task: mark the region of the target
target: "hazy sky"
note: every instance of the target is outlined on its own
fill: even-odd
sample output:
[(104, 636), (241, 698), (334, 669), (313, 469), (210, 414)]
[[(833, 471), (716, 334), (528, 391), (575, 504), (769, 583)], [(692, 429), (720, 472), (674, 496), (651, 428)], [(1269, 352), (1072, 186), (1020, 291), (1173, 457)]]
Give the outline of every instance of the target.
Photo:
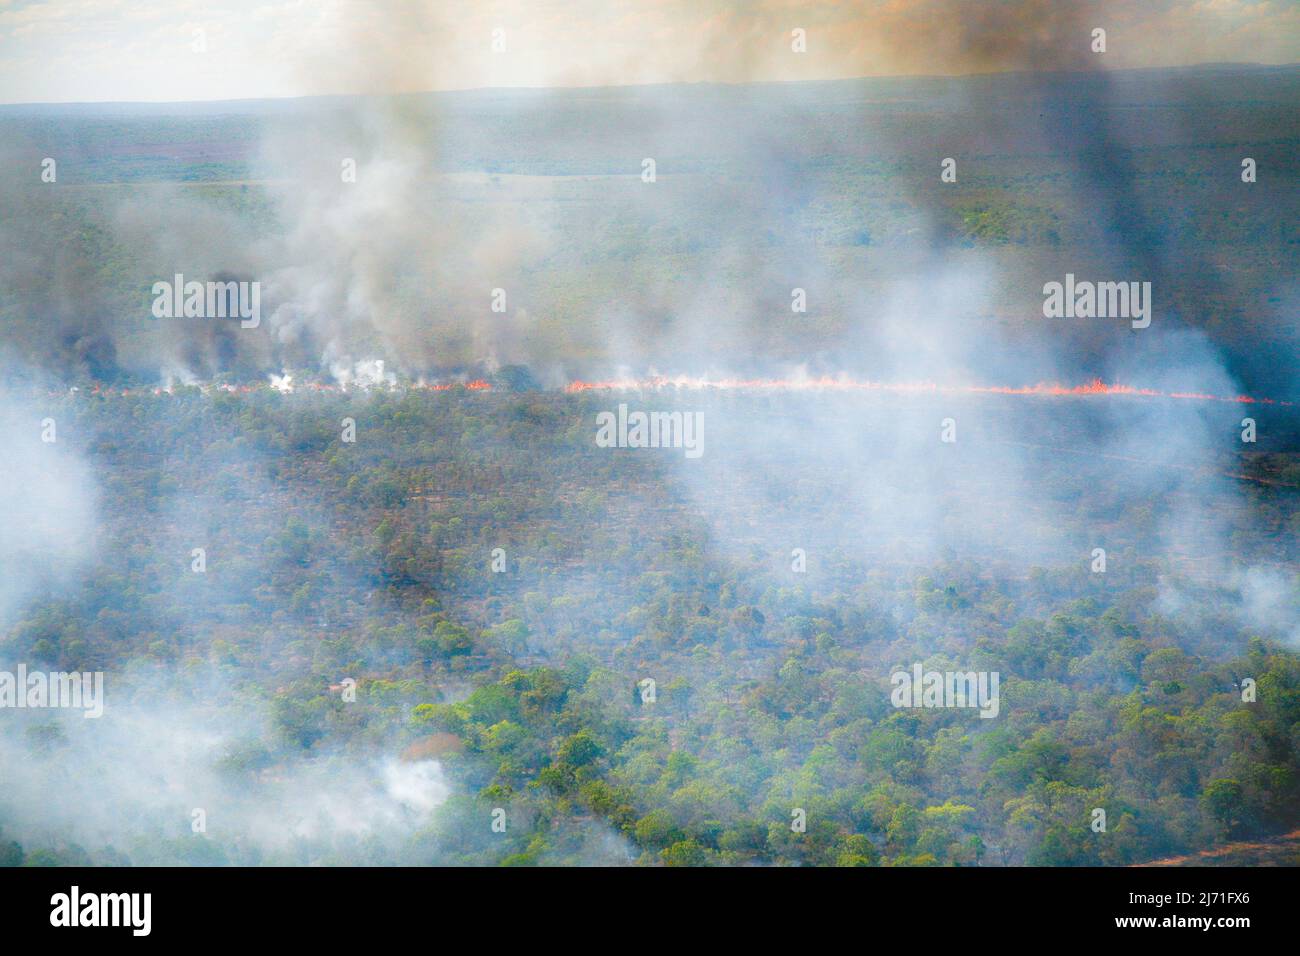
[[(1300, 61), (1300, 2), (1293, 0), (500, 0), (13, 0), (0, 0), (0, 102), (123, 100), (188, 100), (504, 86), (556, 86), (668, 82), (818, 79), (886, 74), (955, 73), (1017, 69), (1164, 66), (1216, 61), (1287, 63)], [(1093, 27), (1106, 28), (1108, 51), (1100, 58), (1089, 49)], [(791, 51), (791, 30), (806, 30), (807, 52)], [(505, 50), (493, 50), (494, 30), (500, 30)]]

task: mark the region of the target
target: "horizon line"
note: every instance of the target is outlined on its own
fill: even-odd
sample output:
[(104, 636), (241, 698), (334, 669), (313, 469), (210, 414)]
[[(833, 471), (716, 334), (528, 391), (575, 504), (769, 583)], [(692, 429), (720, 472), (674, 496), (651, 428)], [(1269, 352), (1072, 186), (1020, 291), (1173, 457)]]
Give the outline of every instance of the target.
[(0, 109), (35, 107), (186, 106), (264, 103), (290, 103), (307, 100), (387, 98), (410, 96), (428, 96), (482, 93), (552, 92), (649, 89), (675, 87), (740, 87), (770, 85), (795, 86), (825, 85), (873, 80), (954, 80), (993, 77), (1073, 75), (1103, 75), (1189, 71), (1217, 69), (1283, 70), (1300, 68), (1300, 61), (1281, 63), (1264, 63), (1249, 61), (1205, 61), (1199, 63), (1169, 66), (1071, 69), (1067, 68), (1037, 70), (1017, 69), (976, 71), (960, 73), (907, 73), (871, 74), (819, 79), (757, 79), (738, 81), (716, 80), (684, 80), (640, 83), (545, 86), (538, 85), (484, 86), (380, 92), (332, 92), (274, 96), (224, 97), (184, 100), (119, 100), (40, 100), (0, 102)]

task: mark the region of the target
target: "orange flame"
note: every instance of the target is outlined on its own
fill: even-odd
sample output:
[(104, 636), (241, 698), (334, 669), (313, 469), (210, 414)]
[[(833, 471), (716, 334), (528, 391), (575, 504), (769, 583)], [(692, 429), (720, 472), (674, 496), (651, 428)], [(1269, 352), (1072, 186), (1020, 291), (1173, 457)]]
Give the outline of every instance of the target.
[(1218, 396), (1204, 393), (1168, 392), (1114, 383), (1105, 383), (1099, 378), (1082, 385), (1066, 386), (1054, 383), (1040, 383), (1028, 386), (955, 386), (926, 382), (888, 383), (829, 376), (795, 379), (767, 379), (709, 378), (685, 376), (656, 376), (643, 379), (621, 379), (601, 381), (573, 381), (564, 390), (574, 393), (596, 390), (629, 391), (648, 391), (670, 389), (699, 390), (708, 389), (762, 391), (876, 391), (894, 393), (996, 394), (1022, 396), (1067, 397), (1102, 396), (1131, 396), (1292, 406), (1293, 402), (1249, 396)]

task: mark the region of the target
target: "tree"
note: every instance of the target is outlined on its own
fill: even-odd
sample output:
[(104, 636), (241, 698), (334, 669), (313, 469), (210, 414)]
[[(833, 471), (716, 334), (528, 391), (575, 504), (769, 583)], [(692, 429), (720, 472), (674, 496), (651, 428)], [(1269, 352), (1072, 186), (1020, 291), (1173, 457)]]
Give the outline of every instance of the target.
[(660, 855), (665, 865), (674, 867), (685, 866), (702, 866), (707, 865), (709, 857), (708, 850), (693, 840), (684, 840), (675, 843), (661, 851)]
[(649, 849), (663, 849), (680, 840), (684, 836), (667, 810), (661, 808), (653, 810), (638, 821), (634, 829), (634, 836), (638, 844)]
[(557, 755), (559, 760), (575, 767), (583, 767), (604, 755), (605, 751), (601, 745), (592, 735), (590, 731), (585, 729), (566, 739), (559, 748)]
[(1236, 779), (1220, 778), (1209, 782), (1201, 795), (1201, 801), (1214, 820), (1229, 834), (1240, 825), (1245, 813), (1244, 792), (1242, 786)]

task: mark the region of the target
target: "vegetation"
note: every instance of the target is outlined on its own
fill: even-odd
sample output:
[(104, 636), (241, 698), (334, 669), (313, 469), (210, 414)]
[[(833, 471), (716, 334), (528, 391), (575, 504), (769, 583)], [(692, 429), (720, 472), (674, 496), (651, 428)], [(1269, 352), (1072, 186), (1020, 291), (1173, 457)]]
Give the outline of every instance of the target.
[[(1165, 554), (1099, 575), (1077, 567), (991, 564), (955, 554), (927, 565), (862, 556), (843, 542), (806, 575), (796, 575), (762, 535), (737, 524), (724, 548), (696, 508), (682, 498), (660, 458), (593, 447), (593, 399), (544, 393), (209, 394), (182, 388), (174, 394), (72, 395), (48, 399), (64, 434), (90, 454), (103, 481), (108, 529), (83, 584), (33, 601), (0, 641), (5, 656), (62, 669), (105, 669), (129, 682), (164, 673), (180, 687), (226, 687), (231, 698), (262, 702), (271, 717), (268, 737), (240, 742), (221, 759), (221, 773), (246, 788), (296, 762), (380, 751), (442, 762), (454, 793), (402, 847), (371, 850), (371, 862), (536, 863), (633, 860), (670, 865), (757, 863), (824, 865), (1126, 864), (1294, 829), (1300, 804), (1300, 657), (1223, 613), (1223, 597)], [(999, 719), (960, 709), (897, 709), (890, 704), (889, 673), (919, 660), (929, 668), (998, 670), (1003, 680)], [(1295, 560), (1294, 491), (1255, 485), (1241, 555)], [(29, 845), (11, 825), (0, 846), (5, 863), (171, 859), (164, 837), (116, 846)], [(1152, 503), (1097, 494), (1076, 501), (1082, 520), (1102, 522), (1123, 554), (1140, 543)], [(811, 470), (788, 483), (789, 510), (808, 509), (824, 497), (823, 474)], [(1047, 487), (1099, 487), (1096, 475), (1070, 461), (1048, 466)], [(1213, 615), (1169, 614), (1160, 594), (1172, 578)], [(217, 835), (199, 840), (208, 862), (250, 862), (247, 849)], [(362, 853), (304, 841), (294, 861), (342, 862)], [(340, 443), (335, 423), (348, 414), (359, 422), (356, 445)], [(195, 540), (207, 545), (207, 574), (189, 570)], [(341, 700), (339, 681), (357, 679), (356, 703)], [(495, 807), (507, 810), (504, 835), (487, 826)], [(506, 572), (490, 570), (492, 548), (505, 549)], [(1096, 807), (1108, 814), (1104, 834), (1089, 827)], [(1242, 678), (1256, 680), (1257, 700), (1243, 702)], [(795, 809), (806, 814), (805, 832), (791, 830)], [(60, 748), (57, 735), (30, 748)], [(655, 680), (652, 702), (639, 684)]]

